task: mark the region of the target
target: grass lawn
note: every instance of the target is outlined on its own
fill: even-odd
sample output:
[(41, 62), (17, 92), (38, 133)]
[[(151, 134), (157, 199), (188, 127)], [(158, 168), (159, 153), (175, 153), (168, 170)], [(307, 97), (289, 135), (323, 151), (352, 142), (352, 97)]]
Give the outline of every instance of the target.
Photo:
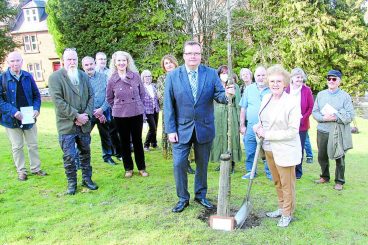
[[(96, 128), (92, 134), (92, 154), (93, 180), (101, 187), (96, 191), (90, 191), (80, 186), (82, 174), (78, 173), (78, 190), (75, 196), (65, 196), (66, 180), (62, 160), (62, 153), (58, 143), (53, 104), (44, 102), (38, 122), (39, 148), (43, 168), (50, 176), (42, 177), (30, 176), (27, 182), (18, 182), (16, 171), (12, 161), (11, 148), (3, 126), (0, 130), (0, 244), (368, 244), (368, 178), (364, 177), (368, 172), (367, 155), (368, 121), (358, 118), (357, 122), (361, 133), (353, 135), (354, 149), (349, 151), (346, 157), (346, 184), (341, 192), (333, 191), (333, 183), (318, 186), (312, 182), (319, 177), (320, 168), (317, 162), (315, 138), (316, 133), (314, 121), (310, 133), (315, 155), (314, 164), (304, 164), (304, 174), (302, 179), (297, 182), (297, 204), (295, 216), (296, 220), (286, 229), (276, 227), (277, 219), (264, 218), (265, 211), (275, 210), (277, 204), (276, 193), (272, 183), (266, 179), (263, 171), (259, 171), (259, 176), (254, 181), (251, 195), (254, 213), (261, 218), (260, 225), (250, 229), (223, 232), (210, 229), (207, 223), (199, 219), (204, 209), (191, 200), (190, 206), (181, 214), (172, 214), (171, 209), (177, 200), (171, 162), (163, 160), (159, 150), (146, 153), (147, 170), (151, 176), (147, 178), (139, 177), (136, 172), (132, 179), (123, 179), (124, 170), (121, 162), (115, 167), (102, 162), (99, 138)], [(236, 172), (232, 177), (231, 209), (239, 209), (245, 194), (248, 181), (240, 179), (244, 172), (243, 163), (237, 163)], [(208, 182), (208, 198), (216, 203), (218, 187), (218, 172), (213, 171), (218, 164), (213, 163), (209, 165)], [(193, 174), (189, 178), (189, 189), (193, 197)], [(335, 167), (332, 163), (331, 172), (333, 178)]]

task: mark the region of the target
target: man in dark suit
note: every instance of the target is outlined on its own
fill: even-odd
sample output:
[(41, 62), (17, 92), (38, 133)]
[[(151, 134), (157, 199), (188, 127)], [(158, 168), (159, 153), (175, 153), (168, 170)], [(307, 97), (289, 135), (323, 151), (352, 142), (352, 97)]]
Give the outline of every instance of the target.
[(83, 180), (82, 185), (94, 191), (99, 187), (91, 180), (92, 172), (92, 168), (90, 164), (91, 156), (90, 146), (91, 140), (90, 131), (91, 133), (91, 120), (93, 113), (93, 107), (94, 103), (93, 90), (86, 73), (78, 69), (78, 57), (75, 49), (67, 48), (63, 54), (64, 67), (52, 74), (49, 78), (49, 88), (55, 107), (56, 120), (59, 137), (59, 142), (64, 154), (63, 155), (64, 167), (68, 182), (68, 187), (67, 194), (74, 195), (77, 188), (77, 171), (75, 165), (75, 161), (77, 154), (76, 147), (78, 148)]
[[(202, 48), (199, 43), (194, 41), (189, 41), (184, 44), (184, 57), (185, 64), (179, 67), (168, 74), (165, 84), (164, 105), (165, 116), (164, 114), (165, 130), (168, 135), (169, 140), (173, 145), (174, 174), (177, 194), (179, 201), (172, 210), (174, 212), (182, 212), (189, 204), (190, 195), (187, 189), (188, 184), (187, 175), (187, 164), (189, 152), (193, 143), (194, 146), (196, 167), (195, 180), (195, 201), (202, 205), (207, 209), (213, 209), (213, 205), (206, 199), (207, 187), (207, 170), (211, 145), (215, 135), (213, 100), (225, 104), (227, 103), (227, 97), (224, 89), (215, 70), (206, 66), (200, 65)], [(228, 94), (234, 94), (234, 87), (232, 86), (226, 89)]]

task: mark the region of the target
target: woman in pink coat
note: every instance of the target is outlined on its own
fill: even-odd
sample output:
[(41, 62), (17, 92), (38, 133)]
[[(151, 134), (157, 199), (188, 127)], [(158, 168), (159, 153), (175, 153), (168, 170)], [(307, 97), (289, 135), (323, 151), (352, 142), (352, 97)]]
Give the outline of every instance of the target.
[(303, 173), (302, 170), (303, 155), (305, 144), (306, 137), (308, 130), (310, 126), (309, 118), (312, 112), (313, 107), (314, 103), (313, 97), (311, 89), (307, 86), (305, 84), (307, 77), (304, 71), (300, 68), (294, 68), (291, 72), (291, 84), (286, 88), (286, 92), (294, 96), (300, 104), (302, 117), (301, 116), (300, 123), (299, 132), (302, 149), (302, 157), (300, 163), (296, 167), (296, 179), (300, 179)]

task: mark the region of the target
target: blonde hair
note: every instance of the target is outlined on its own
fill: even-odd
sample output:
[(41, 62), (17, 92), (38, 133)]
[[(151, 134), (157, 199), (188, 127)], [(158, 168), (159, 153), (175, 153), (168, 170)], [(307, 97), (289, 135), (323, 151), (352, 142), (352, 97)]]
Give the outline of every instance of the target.
[(283, 76), (284, 77), (283, 82), (284, 82), (284, 86), (287, 87), (289, 85), (290, 79), (290, 73), (283, 68), (282, 65), (278, 64), (272, 66), (267, 69), (267, 77), (266, 82), (268, 86), (269, 81), (269, 77), (272, 75), (278, 74)]
[(170, 54), (168, 54), (164, 56), (163, 57), (161, 60), (160, 65), (161, 63), (161, 67), (165, 73), (166, 71), (164, 65), (164, 61), (167, 60), (168, 60), (176, 66), (174, 67), (178, 67), (178, 62), (176, 58), (172, 55)]
[(126, 57), (128, 62), (127, 69), (133, 72), (138, 72), (138, 70), (135, 65), (134, 61), (132, 57), (128, 52), (122, 51), (116, 51), (115, 54), (114, 52), (110, 61), (110, 76), (115, 73), (117, 69), (116, 68), (116, 57), (120, 55), (122, 55)]

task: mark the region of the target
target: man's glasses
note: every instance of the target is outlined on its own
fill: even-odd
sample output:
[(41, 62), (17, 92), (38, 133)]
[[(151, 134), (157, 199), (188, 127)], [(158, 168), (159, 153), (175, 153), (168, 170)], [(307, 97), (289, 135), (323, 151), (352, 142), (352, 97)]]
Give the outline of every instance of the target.
[(202, 53), (198, 53), (194, 52), (196, 53), (192, 52), (188, 52), (190, 53), (184, 53), (185, 55), (190, 56), (200, 56), (201, 54)]
[(337, 80), (337, 78), (335, 77), (329, 77), (328, 76), (327, 81), (331, 81), (336, 82)]

